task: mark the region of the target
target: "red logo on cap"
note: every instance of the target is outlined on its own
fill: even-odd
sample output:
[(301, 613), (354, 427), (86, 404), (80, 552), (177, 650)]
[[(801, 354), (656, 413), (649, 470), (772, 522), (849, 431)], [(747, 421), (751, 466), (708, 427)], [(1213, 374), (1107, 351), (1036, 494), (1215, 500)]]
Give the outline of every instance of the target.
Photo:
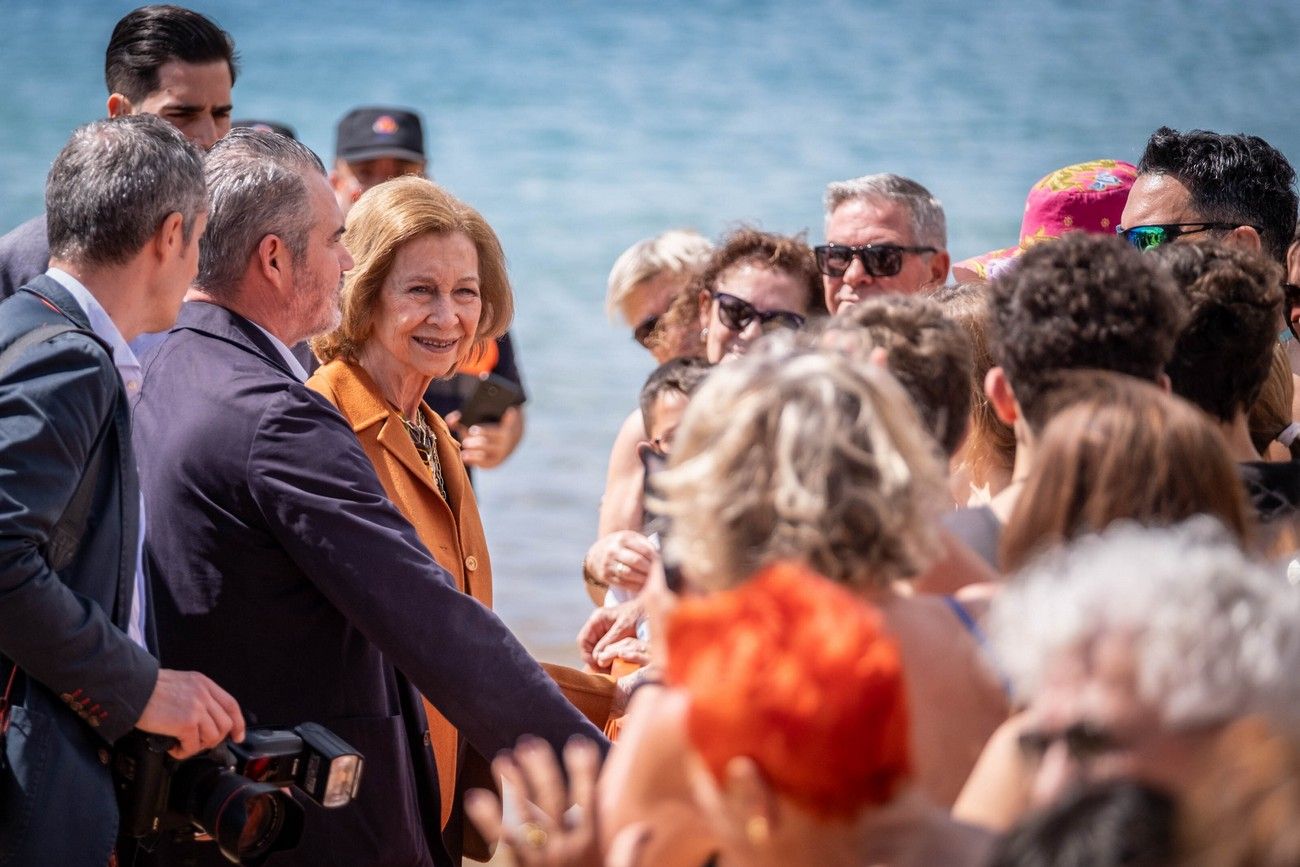
[(372, 126), (373, 132), (380, 135), (392, 135), (398, 132), (399, 127), (396, 121), (390, 115), (383, 115), (376, 119)]

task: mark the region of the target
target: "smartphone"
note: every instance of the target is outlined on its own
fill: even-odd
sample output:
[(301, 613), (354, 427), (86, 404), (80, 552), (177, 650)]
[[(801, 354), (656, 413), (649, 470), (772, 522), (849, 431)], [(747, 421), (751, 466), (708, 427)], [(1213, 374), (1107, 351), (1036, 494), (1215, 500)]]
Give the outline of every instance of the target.
[(526, 398), (523, 391), (513, 382), (496, 374), (490, 373), (480, 379), (462, 406), (460, 422), (463, 426), (468, 427), (478, 424), (499, 422), (507, 409), (522, 404)]

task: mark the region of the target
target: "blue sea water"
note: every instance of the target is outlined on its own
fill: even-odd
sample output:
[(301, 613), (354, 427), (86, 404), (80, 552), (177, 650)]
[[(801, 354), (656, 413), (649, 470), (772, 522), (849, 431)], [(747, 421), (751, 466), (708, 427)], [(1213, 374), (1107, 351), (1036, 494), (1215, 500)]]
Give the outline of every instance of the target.
[[(233, 33), (243, 62), (234, 97), (237, 115), (286, 121), (328, 161), (333, 155), (333, 124), (357, 103), (412, 105), (425, 115), (434, 177), (480, 209), (503, 237), (518, 298), (517, 337), (530, 396), (525, 444), (504, 467), (480, 474), (479, 492), (493, 555), (499, 610), (530, 647), (549, 658), (573, 658), (571, 638), (589, 610), (577, 566), (594, 533), (608, 447), (653, 362), (602, 311), (607, 269), (623, 247), (671, 226), (691, 226), (713, 236), (743, 221), (820, 240), (820, 195), (827, 181), (892, 170), (924, 182), (946, 204), (954, 259), (1015, 243), (1027, 186), (1054, 168), (1099, 156), (1136, 160), (1149, 133), (1159, 125), (1257, 133), (1300, 162), (1300, 5), (1291, 0), (1096, 2), (885, 2), (739, 0), (636, 2), (486, 2), (229, 0), (191, 4)], [(44, 173), (71, 128), (103, 113), (102, 56), (113, 23), (136, 3), (113, 0), (0, 0), (0, 232), (41, 211)]]

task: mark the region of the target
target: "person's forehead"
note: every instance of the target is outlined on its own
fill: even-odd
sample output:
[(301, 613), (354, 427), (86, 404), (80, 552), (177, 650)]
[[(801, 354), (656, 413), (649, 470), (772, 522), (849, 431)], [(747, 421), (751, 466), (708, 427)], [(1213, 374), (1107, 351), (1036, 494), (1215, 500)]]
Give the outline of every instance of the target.
[(148, 96), (156, 98), (162, 97), (183, 98), (187, 101), (198, 99), (217, 105), (229, 103), (232, 85), (229, 66), (224, 60), (219, 60), (196, 64), (174, 59), (166, 62), (158, 70), (158, 89)]
[(826, 222), (827, 242), (855, 245), (886, 242), (907, 245), (914, 243), (912, 236), (912, 216), (908, 207), (905, 203), (887, 199), (872, 198), (868, 199), (854, 199), (844, 202), (829, 215)]
[(1051, 661), (1038, 699), (1033, 702), (1035, 713), (1041, 723), (1053, 728), (1062, 728), (1082, 720), (1100, 724), (1122, 723), (1138, 716), (1141, 710), (1138, 693), (1133, 641), (1128, 636), (1109, 634), (1059, 652)]
[(314, 171), (307, 171), (304, 176), (312, 205), (314, 219), (313, 232), (320, 231), (331, 234), (342, 225), (341, 213), (338, 207), (336, 198), (327, 178), (324, 174)]
[(1121, 225), (1128, 228), (1136, 226), (1165, 224), (1190, 221), (1199, 218), (1191, 206), (1191, 194), (1187, 187), (1174, 175), (1160, 173), (1147, 173), (1139, 176), (1130, 191), (1121, 218)]

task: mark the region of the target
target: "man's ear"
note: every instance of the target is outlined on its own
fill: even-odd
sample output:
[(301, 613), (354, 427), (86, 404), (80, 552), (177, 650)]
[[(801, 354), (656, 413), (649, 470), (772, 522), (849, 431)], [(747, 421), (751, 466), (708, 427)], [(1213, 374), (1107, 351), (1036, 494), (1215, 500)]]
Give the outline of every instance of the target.
[(944, 285), (947, 280), (951, 264), (950, 253), (946, 250), (942, 250), (932, 256), (930, 264), (931, 268), (931, 284), (936, 287)]
[(278, 288), (287, 288), (291, 278), (288, 270), (291, 258), (291, 253), (288, 248), (278, 236), (273, 234), (268, 234), (262, 238), (257, 247), (258, 264), (262, 276)]
[(699, 316), (699, 320), (701, 329), (707, 328), (710, 324), (711, 306), (711, 297), (708, 291), (702, 289), (698, 296)]
[(1156, 382), (1157, 385), (1161, 390), (1167, 394), (1172, 394), (1172, 381), (1168, 374), (1162, 371), (1157, 377)]
[(133, 107), (129, 99), (124, 95), (120, 93), (114, 92), (108, 98), (106, 102), (106, 110), (108, 118), (114, 118), (127, 116), (133, 113)]
[(989, 400), (998, 418), (1008, 425), (1014, 425), (1020, 417), (1020, 410), (1014, 394), (1002, 368), (994, 365), (987, 373), (984, 384), (985, 393)]
[(1224, 239), (1225, 244), (1257, 254), (1262, 251), (1262, 241), (1258, 231), (1252, 226), (1238, 226), (1227, 234)]
[(184, 235), (184, 216), (179, 212), (172, 212), (163, 220), (155, 234), (154, 239), (155, 252), (160, 262), (166, 261), (175, 256), (183, 254), (186, 246)]

